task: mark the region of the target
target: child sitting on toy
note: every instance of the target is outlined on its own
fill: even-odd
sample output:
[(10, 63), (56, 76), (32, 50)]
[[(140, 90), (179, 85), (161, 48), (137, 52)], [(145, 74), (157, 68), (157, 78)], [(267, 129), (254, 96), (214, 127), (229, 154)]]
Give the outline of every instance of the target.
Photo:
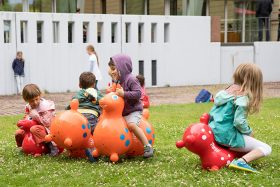
[[(30, 131), (34, 137), (36, 144), (44, 143), (45, 141), (45, 136), (49, 133), (50, 125), (51, 127), (51, 122), (55, 115), (55, 106), (53, 101), (43, 99), (41, 96), (41, 92), (38, 86), (34, 84), (28, 84), (23, 88), (22, 95), (23, 99), (28, 103), (26, 106), (25, 110), (25, 114), (31, 118), (39, 124), (40, 125), (31, 126)], [(18, 147), (21, 147), (24, 136), (25, 131), (21, 129), (17, 131), (15, 136)], [(59, 152), (59, 151), (54, 142), (49, 142), (51, 143), (46, 143), (46, 144), (50, 150), (50, 155), (52, 156), (56, 156)]]
[[(80, 75), (79, 80), (79, 87), (81, 88), (76, 94), (73, 98), (73, 99), (77, 99), (79, 100), (79, 104), (78, 111), (79, 112), (86, 117), (91, 127), (91, 134), (93, 134), (95, 127), (96, 127), (101, 110), (100, 111), (99, 101), (102, 97), (102, 95), (99, 90), (94, 89), (96, 83), (96, 79), (94, 74), (90, 72), (84, 72)], [(91, 153), (91, 149), (86, 149), (86, 156), (88, 157), (89, 161), (93, 162), (96, 160), (92, 157)], [(65, 109), (70, 109), (70, 105)]]
[(141, 91), (142, 93), (141, 100), (144, 108), (149, 108), (150, 104), (149, 97), (146, 93), (145, 86), (145, 77), (143, 75), (139, 75), (135, 77), (138, 79), (138, 80), (141, 86)]
[(144, 158), (148, 158), (153, 156), (153, 150), (152, 145), (149, 144), (147, 139), (143, 131), (139, 127), (142, 115), (143, 107), (141, 101), (141, 87), (138, 80), (132, 74), (132, 62), (130, 57), (122, 54), (111, 57), (109, 64), (108, 62), (109, 68), (109, 74), (112, 77), (113, 81), (117, 81), (121, 83), (122, 88), (116, 88), (116, 94), (124, 98), (125, 104), (123, 112), (123, 115), (127, 123), (128, 127), (143, 144), (144, 146)]
[(234, 168), (252, 172), (256, 172), (258, 171), (247, 164), (254, 160), (256, 160), (262, 157), (267, 156), (271, 153), (271, 147), (268, 145), (254, 138), (252, 129), (249, 126), (247, 119), (248, 114), (252, 114), (259, 111), (262, 99), (263, 83), (263, 78), (261, 70), (254, 64), (240, 64), (237, 68), (233, 76), (234, 84), (229, 87), (225, 90), (219, 92), (215, 98), (215, 104), (210, 113), (211, 117), (209, 124), (212, 129), (216, 142), (229, 148), (234, 151), (244, 153), (244, 156), (231, 162), (229, 166), (230, 168)]

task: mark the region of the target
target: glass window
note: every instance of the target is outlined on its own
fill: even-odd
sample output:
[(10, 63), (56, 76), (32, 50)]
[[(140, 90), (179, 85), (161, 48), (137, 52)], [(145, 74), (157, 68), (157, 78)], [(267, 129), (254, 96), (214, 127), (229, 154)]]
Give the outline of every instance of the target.
[(165, 9), (164, 1), (166, 0), (151, 0), (149, 1), (148, 2), (148, 14), (151, 15), (164, 15), (165, 11), (164, 9)]
[(56, 12), (61, 13), (76, 13), (77, 7), (77, 5), (76, 0), (56, 0)]
[(183, 13), (182, 9), (183, 7), (183, 3), (182, 1), (184, 0), (170, 0), (170, 15), (182, 15)]
[(129, 43), (131, 40), (131, 23), (125, 23), (125, 39), (126, 43)]
[(123, 10), (122, 12), (122, 0), (107, 0), (106, 3), (106, 14), (122, 14)]
[(4, 43), (11, 43), (11, 21), (9, 20), (4, 20)]
[(26, 43), (28, 42), (28, 38), (27, 35), (28, 37), (27, 31), (28, 33), (28, 22), (26, 21), (20, 21), (20, 30), (21, 36), (20, 34), (21, 43)]
[(145, 14), (145, 0), (126, 0), (126, 14), (132, 14), (141, 15)]
[[(193, 16), (202, 16), (206, 15), (206, 0), (189, 0), (188, 8), (187, 13), (188, 11), (188, 15)], [(225, 9), (223, 7), (219, 9), (217, 7), (217, 10), (222, 11)], [(220, 2), (224, 2), (220, 0), (216, 0), (216, 1), (220, 3)], [(214, 3), (215, 1), (215, 0), (213, 1)], [(212, 1), (210, 2), (212, 3)]]
[(29, 0), (29, 11), (32, 12), (52, 12), (52, 0)]
[(37, 43), (43, 43), (43, 22), (42, 21), (38, 21), (37, 24)]
[(97, 25), (97, 42), (99, 43), (103, 43), (103, 22), (98, 22)]
[(0, 0), (0, 11), (9, 11), (22, 12), (22, 0)]

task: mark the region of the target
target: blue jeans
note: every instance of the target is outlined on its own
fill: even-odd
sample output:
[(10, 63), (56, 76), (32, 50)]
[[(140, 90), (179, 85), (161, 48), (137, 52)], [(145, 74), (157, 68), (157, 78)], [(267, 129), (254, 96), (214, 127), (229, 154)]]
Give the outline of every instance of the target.
[(98, 119), (95, 115), (88, 113), (83, 113), (81, 114), (85, 116), (83, 117), (86, 117), (91, 128), (91, 134), (93, 134), (93, 133), (98, 121)]

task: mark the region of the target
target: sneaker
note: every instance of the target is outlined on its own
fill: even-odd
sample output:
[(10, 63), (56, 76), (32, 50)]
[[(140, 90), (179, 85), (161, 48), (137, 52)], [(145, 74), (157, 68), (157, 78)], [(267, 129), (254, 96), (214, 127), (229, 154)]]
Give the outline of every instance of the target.
[(151, 145), (148, 145), (144, 146), (144, 153), (143, 157), (146, 158), (152, 157), (153, 155), (154, 150), (153, 149)]
[(52, 156), (57, 156), (59, 153), (59, 149), (57, 147), (52, 144), (54, 143), (49, 142), (47, 145), (50, 151), (49, 155)]
[(89, 147), (88, 149), (85, 149), (85, 154), (89, 161), (92, 162), (96, 162), (96, 160), (92, 155), (92, 151)]
[(16, 134), (15, 137), (16, 143), (19, 148), (20, 146), (21, 148), (22, 144), (24, 138), (24, 134)]
[(236, 159), (234, 160), (229, 164), (229, 168), (232, 168), (242, 170), (244, 171), (257, 173), (258, 172), (257, 170), (253, 168), (244, 161), (241, 161)]

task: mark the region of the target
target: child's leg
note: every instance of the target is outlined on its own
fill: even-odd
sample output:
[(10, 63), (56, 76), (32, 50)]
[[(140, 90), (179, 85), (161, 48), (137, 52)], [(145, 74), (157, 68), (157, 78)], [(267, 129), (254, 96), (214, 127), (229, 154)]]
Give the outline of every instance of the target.
[(242, 157), (237, 160), (233, 160), (230, 164), (229, 167), (251, 172), (257, 172), (257, 170), (256, 170), (247, 164), (247, 163), (265, 156), (268, 156), (271, 152), (271, 147), (268, 145), (252, 137), (245, 135), (243, 135), (245, 143), (245, 147), (241, 148), (231, 148), (231, 150), (238, 152), (243, 152), (247, 153)]
[(142, 112), (138, 111), (132, 113), (127, 116), (124, 116), (125, 119), (127, 123), (129, 130), (133, 132), (136, 137), (141, 141), (144, 146), (144, 155), (142, 155), (146, 158), (154, 156), (153, 155), (153, 149), (151, 145), (149, 143), (146, 136), (145, 135), (143, 131), (139, 127), (142, 116)]
[(252, 137), (245, 135), (244, 134), (245, 147), (241, 148), (231, 148), (231, 150), (238, 152), (248, 152), (241, 158), (245, 159), (246, 162), (250, 162), (254, 160), (256, 160), (262, 157), (267, 156), (271, 153), (271, 147), (265, 143), (262, 142)]
[(30, 129), (30, 131), (34, 137), (36, 144), (38, 144), (44, 142), (45, 142), (45, 137), (47, 134), (45, 127), (41, 125), (34, 125), (36, 126), (32, 126)]
[(22, 92), (23, 86), (23, 81), (24, 77), (22, 76), (20, 76), (20, 94)]
[(24, 140), (25, 131), (21, 129), (17, 129), (19, 130), (16, 130), (15, 137), (16, 142), (18, 147), (21, 147), (22, 146), (23, 138)]
[(18, 75), (15, 76), (17, 87), (17, 93), (20, 93), (21, 92), (20, 88), (21, 90), (20, 85), (20, 76)]

